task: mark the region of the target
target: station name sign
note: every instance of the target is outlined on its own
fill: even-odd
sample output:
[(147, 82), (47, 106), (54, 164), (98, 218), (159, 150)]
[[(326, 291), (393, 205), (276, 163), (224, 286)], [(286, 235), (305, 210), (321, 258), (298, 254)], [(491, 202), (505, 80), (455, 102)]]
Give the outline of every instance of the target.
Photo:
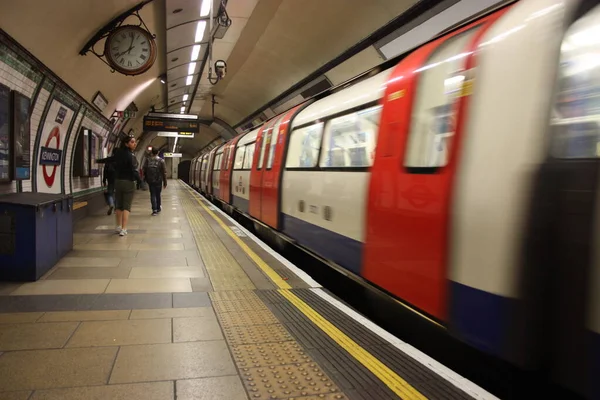
[(54, 149), (42, 146), (40, 155), (39, 164), (42, 165), (52, 165), (57, 166), (61, 164), (62, 150)]
[(180, 158), (182, 157), (182, 153), (165, 153), (162, 155), (166, 158)]
[[(193, 137), (193, 134), (199, 132), (199, 123), (197, 120), (185, 119), (180, 119), (164, 117), (150, 116), (145, 116), (143, 121), (144, 125), (144, 131), (153, 132), (175, 132)], [(170, 113), (165, 115), (171, 115)]]

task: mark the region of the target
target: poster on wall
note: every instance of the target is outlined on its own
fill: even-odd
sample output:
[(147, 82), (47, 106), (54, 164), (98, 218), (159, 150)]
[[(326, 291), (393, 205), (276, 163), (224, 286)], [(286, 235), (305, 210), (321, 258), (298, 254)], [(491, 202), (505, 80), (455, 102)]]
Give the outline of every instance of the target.
[(30, 117), (29, 113), (30, 105), (30, 99), (19, 92), (13, 91), (13, 125), (12, 123), (14, 146), (13, 144), (14, 158), (14, 180), (29, 180), (31, 175), (30, 144)]
[(81, 176), (86, 177), (90, 176), (90, 149), (91, 131), (87, 129), (83, 129), (81, 138), (82, 138), (81, 146), (83, 158), (82, 161), (82, 167), (83, 167)]
[(36, 176), (37, 191), (47, 193), (61, 193), (61, 181), (63, 162), (62, 155), (69, 126), (74, 115), (74, 111), (59, 101), (54, 99), (51, 104), (45, 119), (40, 140), (39, 157)]
[(11, 179), (11, 162), (12, 158), (10, 152), (11, 148), (10, 109), (10, 88), (0, 84), (0, 182), (9, 182)]
[(100, 147), (99, 142), (99, 136), (92, 132), (90, 139), (90, 176), (95, 177), (99, 176), (99, 169), (98, 164), (95, 160), (100, 158), (101, 157), (98, 151)]

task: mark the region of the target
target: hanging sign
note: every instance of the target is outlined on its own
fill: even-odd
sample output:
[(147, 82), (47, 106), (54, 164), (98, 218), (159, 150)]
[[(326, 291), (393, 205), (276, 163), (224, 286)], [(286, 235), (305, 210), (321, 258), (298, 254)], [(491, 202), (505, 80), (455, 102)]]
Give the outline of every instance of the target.
[(146, 116), (144, 119), (144, 131), (153, 132), (185, 132), (190, 138), (189, 134), (199, 133), (199, 124), (197, 120), (181, 119), (174, 119), (158, 117), (152, 117)]

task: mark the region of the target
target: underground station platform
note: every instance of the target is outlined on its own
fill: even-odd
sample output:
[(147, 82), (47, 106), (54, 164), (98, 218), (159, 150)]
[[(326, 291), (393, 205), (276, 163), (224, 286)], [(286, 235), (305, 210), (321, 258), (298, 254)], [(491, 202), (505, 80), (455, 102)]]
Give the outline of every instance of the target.
[(74, 248), (36, 283), (0, 283), (0, 400), (142, 399), (146, 400), (173, 399), (239, 400), (246, 399), (487, 399), (495, 397), (380, 328), (336, 299), (303, 271), (291, 264), (182, 182), (172, 180), (163, 194), (162, 213), (151, 217), (148, 191), (136, 193), (127, 237), (116, 235), (112, 217), (103, 212), (84, 219), (74, 225)]

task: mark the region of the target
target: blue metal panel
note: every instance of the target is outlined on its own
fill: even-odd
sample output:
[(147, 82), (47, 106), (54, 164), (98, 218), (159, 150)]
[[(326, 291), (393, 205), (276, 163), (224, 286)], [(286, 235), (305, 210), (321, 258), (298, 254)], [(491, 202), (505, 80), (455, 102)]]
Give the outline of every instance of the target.
[(515, 300), (470, 287), (456, 282), (450, 282), (450, 294), (451, 298), (450, 311), (450, 325), (453, 333), (480, 350), (499, 356), (505, 356), (508, 333), (511, 323), (511, 313), (516, 308)]
[(364, 244), (360, 242), (334, 232), (283, 213), (283, 232), (290, 237), (294, 239), (301, 245), (313, 251), (326, 259), (334, 262), (360, 276), (362, 260), (362, 255)]
[(233, 198), (232, 205), (239, 210), (245, 213), (249, 213), (249, 200), (248, 200), (234, 195), (232, 196)]

